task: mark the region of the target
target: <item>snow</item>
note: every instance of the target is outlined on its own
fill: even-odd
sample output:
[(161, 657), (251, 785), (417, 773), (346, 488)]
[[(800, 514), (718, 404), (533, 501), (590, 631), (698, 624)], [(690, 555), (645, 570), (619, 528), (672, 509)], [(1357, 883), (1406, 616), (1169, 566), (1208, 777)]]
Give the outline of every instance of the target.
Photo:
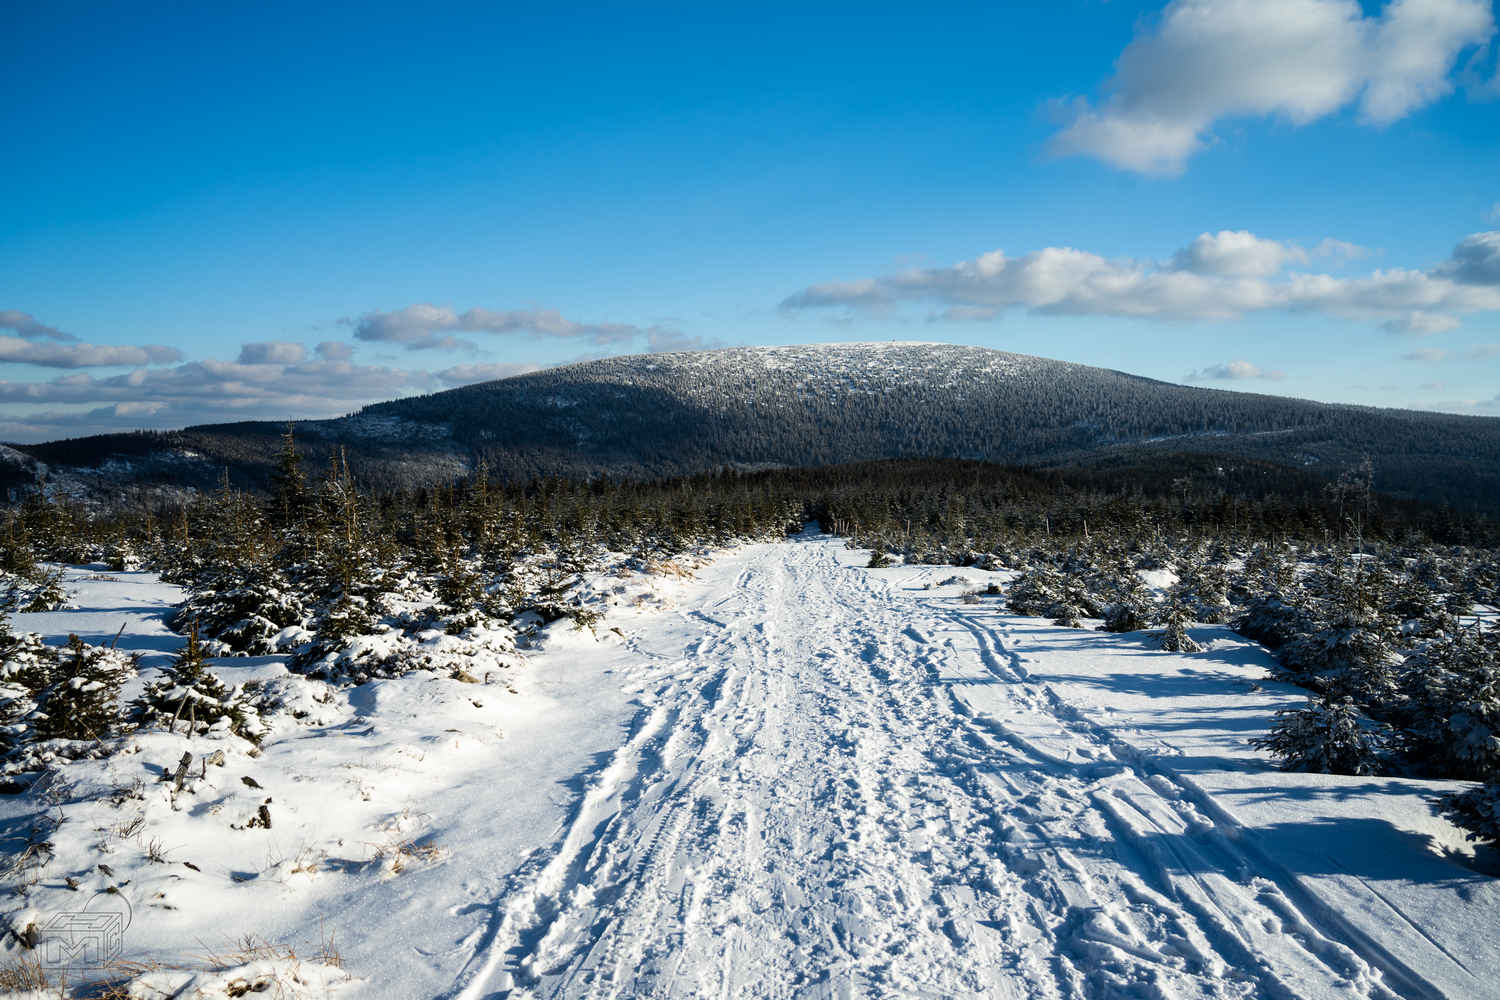
[[(123, 958), (189, 966), (180, 956), (252, 937), (275, 946), (204, 968), (164, 968), (136, 977), (133, 996), (222, 996), (260, 984), (280, 996), (521, 998), (602, 996), (1285, 997), (1478, 997), (1498, 995), (1500, 899), (1489, 856), (1431, 810), (1429, 800), (1460, 783), (1280, 773), (1245, 741), (1306, 693), (1268, 680), (1265, 650), (1217, 626), (1191, 628), (1201, 653), (1163, 653), (1141, 633), (1113, 635), (1006, 615), (996, 598), (963, 595), (1015, 574), (935, 565), (865, 570), (869, 555), (811, 531), (782, 544), (745, 546), (695, 570), (632, 580), (656, 599), (615, 605), (592, 632), (563, 619), (542, 630), (505, 682), (471, 684), (422, 671), (346, 689), (288, 674), (280, 657), (213, 660), (225, 682), (260, 681), (273, 710), (262, 749), (237, 738), (137, 732), (114, 757), (64, 764), (45, 788), (0, 798), (0, 830), (22, 838), (45, 820), (52, 860), (5, 918), (8, 927), (75, 910), (110, 886), (131, 905)], [(181, 593), (143, 573), (100, 574), (87, 567), (68, 573), (75, 611), (15, 616), (15, 627), (108, 642), (124, 622), (120, 645), (156, 664), (183, 642), (164, 625)], [(182, 791), (158, 779), (193, 753)], [(600, 576), (595, 589), (614, 594), (621, 581)]]

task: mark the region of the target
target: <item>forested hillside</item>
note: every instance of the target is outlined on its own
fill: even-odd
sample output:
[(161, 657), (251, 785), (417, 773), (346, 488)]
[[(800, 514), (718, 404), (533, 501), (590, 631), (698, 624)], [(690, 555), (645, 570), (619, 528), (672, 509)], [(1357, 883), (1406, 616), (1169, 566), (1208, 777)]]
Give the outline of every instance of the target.
[[(729, 465), (742, 469), (829, 464), (900, 456), (957, 457), (1077, 471), (1135, 469), (1152, 476), (1188, 463), (1184, 453), (1256, 459), (1330, 479), (1370, 458), (1380, 490), (1399, 497), (1500, 514), (1500, 419), (1319, 403), (1164, 383), (1120, 372), (973, 347), (894, 343), (732, 349), (610, 358), (370, 406), (346, 419), (300, 423), (297, 431), (314, 462), (341, 448), (358, 477), (379, 487), (400, 488), (444, 480), (482, 465), (504, 480), (549, 475), (643, 479), (690, 474)], [(242, 485), (263, 491), (284, 428), (267, 422), (195, 427), (169, 434), (117, 435), (15, 448), (54, 467), (93, 468), (95, 482), (167, 481), (210, 486), (227, 464)]]

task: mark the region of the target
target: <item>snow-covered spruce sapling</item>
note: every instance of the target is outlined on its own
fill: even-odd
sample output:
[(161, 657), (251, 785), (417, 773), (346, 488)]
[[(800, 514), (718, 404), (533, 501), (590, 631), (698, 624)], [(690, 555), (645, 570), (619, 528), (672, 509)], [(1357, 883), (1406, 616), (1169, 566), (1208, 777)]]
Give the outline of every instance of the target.
[(1318, 691), (1335, 690), (1350, 695), (1367, 708), (1383, 713), (1400, 708), (1399, 671), (1404, 650), (1399, 633), (1401, 624), (1388, 611), (1387, 598), (1393, 584), (1389, 573), (1368, 559), (1352, 560), (1340, 558), (1321, 571), (1313, 582), (1311, 601), (1319, 610), (1276, 651), (1281, 679)]
[(48, 683), (37, 697), (38, 708), (32, 717), (36, 739), (101, 740), (113, 733), (120, 723), (118, 699), (122, 682), (136, 672), (138, 656), (105, 647), (87, 645), (76, 635), (70, 635), (66, 649), (61, 651)]
[(1500, 847), (1500, 778), (1496, 778), (1463, 792), (1447, 794), (1438, 800), (1440, 809), (1456, 825), (1466, 830), (1468, 839), (1479, 841)]
[(1042, 617), (1054, 616), (1063, 596), (1063, 580), (1057, 572), (1049, 567), (1039, 566), (1027, 572), (1009, 588), (1007, 602), (1011, 611), (1019, 615)]
[(183, 614), (195, 622), (201, 635), (223, 642), (233, 653), (247, 655), (268, 655), (277, 652), (272, 640), (285, 628), (302, 624), (306, 612), (300, 597), (280, 569), (269, 562), (258, 562), (236, 573), (219, 575), (207, 586), (193, 593), (186, 604)]
[(34, 586), (30, 588), (29, 600), (22, 609), (23, 612), (33, 613), (57, 610), (67, 606), (68, 595), (61, 585), (65, 575), (65, 568), (59, 565), (50, 570), (40, 567), (32, 575)]
[(105, 561), (108, 568), (113, 572), (120, 572), (136, 570), (141, 567), (141, 560), (133, 544), (130, 539), (122, 535), (116, 542), (110, 545), (106, 553)]
[(1231, 608), (1227, 595), (1228, 581), (1222, 569), (1215, 565), (1195, 561), (1180, 568), (1180, 580), (1170, 589), (1168, 601), (1181, 603), (1188, 609), (1194, 620), (1209, 623), (1218, 624), (1229, 620)]
[(1050, 613), (1054, 616), (1053, 624), (1073, 628), (1084, 628), (1081, 619), (1099, 617), (1102, 612), (1101, 603), (1090, 590), (1091, 574), (1088, 570), (1078, 569), (1066, 574), (1063, 578), (1060, 600)]
[(1322, 696), (1310, 696), (1304, 709), (1281, 709), (1276, 714), (1276, 720), (1267, 736), (1249, 740), (1250, 745), (1280, 759), (1285, 771), (1348, 775), (1370, 775), (1382, 773), (1390, 736), (1382, 725), (1366, 725), (1352, 697), (1331, 692)]
[(1401, 740), (1405, 757), (1426, 776), (1481, 780), (1500, 777), (1500, 629), (1494, 628), (1481, 632), (1477, 625), (1424, 643), (1406, 659), (1402, 679), (1404, 701), (1396, 714), (1402, 724)]
[(1116, 600), (1109, 606), (1102, 625), (1097, 628), (1101, 631), (1120, 633), (1144, 630), (1151, 625), (1156, 612), (1154, 600), (1150, 592), (1134, 573), (1130, 573)]
[(1180, 602), (1174, 602), (1160, 616), (1157, 623), (1163, 627), (1162, 631), (1149, 633), (1150, 637), (1157, 642), (1164, 651), (1194, 653), (1201, 651), (1201, 647), (1188, 635), (1186, 629), (1194, 620), (1188, 608)]
[(1070, 599), (1070, 594), (1065, 594), (1062, 600), (1054, 608), (1052, 613), (1056, 616), (1052, 621), (1052, 625), (1080, 629), (1085, 627), (1081, 619), (1089, 614), (1077, 601)]
[(162, 675), (147, 684), (144, 693), (130, 705), (131, 719), (144, 726), (159, 726), (191, 736), (201, 734), (218, 727), (258, 743), (264, 732), (254, 706), (239, 686), (227, 687), (206, 666), (197, 628), (189, 632), (187, 645), (177, 651), (172, 663), (162, 670)]
[(301, 665), (320, 660), (329, 653), (344, 649), (352, 637), (371, 634), (376, 627), (376, 620), (370, 613), (363, 598), (342, 593), (319, 621), (314, 640), (309, 648), (295, 658), (292, 665)]
[(269, 512), (278, 525), (285, 527), (295, 524), (302, 519), (308, 498), (307, 477), (302, 467), (303, 453), (296, 445), (293, 422), (289, 421), (283, 439), (284, 443), (270, 477), (272, 482), (272, 497)]
[(8, 752), (31, 737), (31, 725), (27, 718), (35, 711), (37, 698), (51, 683), (57, 660), (57, 649), (46, 644), (37, 633), (16, 633), (11, 630), (8, 618), (16, 603), (14, 593), (0, 593), (0, 753)]
[(1326, 625), (1318, 609), (1312, 606), (1306, 595), (1294, 589), (1270, 591), (1252, 599), (1231, 623), (1230, 628), (1237, 633), (1275, 651), (1302, 634), (1320, 630)]

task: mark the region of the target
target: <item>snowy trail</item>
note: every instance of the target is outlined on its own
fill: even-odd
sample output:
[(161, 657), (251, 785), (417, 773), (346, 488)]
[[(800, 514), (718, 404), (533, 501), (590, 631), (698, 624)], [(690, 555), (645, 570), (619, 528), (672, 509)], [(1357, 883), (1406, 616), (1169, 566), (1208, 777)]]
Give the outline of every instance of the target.
[(842, 566), (837, 541), (805, 536), (741, 553), (733, 585), (679, 610), (685, 629), (651, 629), (632, 639), (643, 711), (632, 734), (593, 780), (557, 847), (513, 875), (487, 935), (454, 990), (464, 1000), (500, 995), (550, 997), (1190, 997), (1345, 998), (1444, 995), (1414, 973), (1365, 956), (1320, 919), (1292, 881), (1236, 845), (1199, 794), (1154, 766), (1129, 740), (1087, 721), (1046, 685), (1030, 680), (1004, 619), (910, 598), (876, 575)]

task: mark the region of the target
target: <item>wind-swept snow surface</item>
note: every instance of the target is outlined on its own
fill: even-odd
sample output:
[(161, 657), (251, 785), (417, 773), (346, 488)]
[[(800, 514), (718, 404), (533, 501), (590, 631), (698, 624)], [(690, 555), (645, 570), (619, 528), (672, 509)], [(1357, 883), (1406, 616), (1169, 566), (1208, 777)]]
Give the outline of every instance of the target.
[[(133, 751), (67, 765), (47, 790), (54, 861), (7, 920), (55, 912), (113, 885), (133, 906), (124, 957), (159, 956), (252, 933), (309, 954), (333, 933), (352, 981), (299, 985), (293, 995), (386, 998), (832, 997), (1171, 998), (1476, 998), (1500, 996), (1500, 892), (1487, 864), (1427, 802), (1458, 783), (1282, 774), (1245, 743), (1306, 693), (1267, 681), (1265, 651), (1219, 627), (1194, 628), (1199, 654), (1162, 653), (1142, 634), (1108, 635), (1011, 616), (977, 590), (1008, 575), (933, 566), (871, 570), (839, 540), (808, 533), (781, 544), (748, 546), (699, 569), (696, 582), (610, 578), (655, 592), (654, 602), (619, 602), (594, 636), (554, 623), (506, 684), (472, 685), (421, 672), (343, 690), (289, 677), (276, 658), (215, 661), (227, 681), (257, 677), (290, 699), (259, 755), (232, 748), (222, 768), (198, 765), (179, 796), (156, 779), (186, 748), (201, 759), (217, 745), (156, 730), (131, 737)], [(124, 587), (171, 589), (142, 579), (77, 583), (81, 611), (16, 616), (19, 628), (113, 632), (127, 607)], [(178, 644), (149, 613), (132, 611), (121, 646), (163, 652)], [(34, 791), (0, 800), (0, 821), (18, 836), (39, 806)], [(275, 824), (257, 829), (244, 818), (267, 802)]]

